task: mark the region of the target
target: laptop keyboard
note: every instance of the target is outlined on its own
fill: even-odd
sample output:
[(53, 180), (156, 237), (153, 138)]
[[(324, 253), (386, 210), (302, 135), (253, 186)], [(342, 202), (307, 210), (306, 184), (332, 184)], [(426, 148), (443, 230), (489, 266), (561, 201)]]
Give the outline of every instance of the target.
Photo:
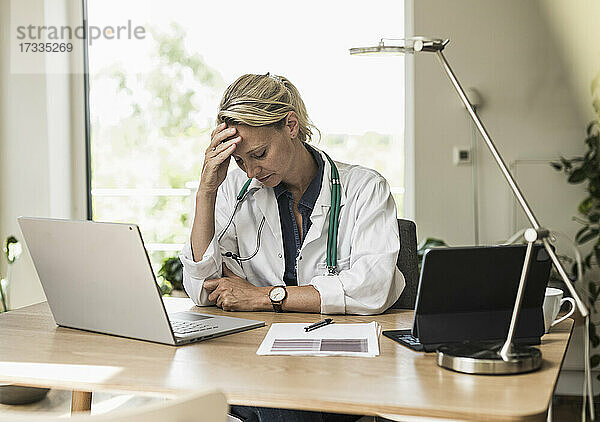
[(208, 330), (217, 328), (217, 325), (212, 325), (206, 322), (202, 321), (173, 321), (172, 319), (171, 323), (173, 330), (174, 334), (187, 334), (201, 332)]

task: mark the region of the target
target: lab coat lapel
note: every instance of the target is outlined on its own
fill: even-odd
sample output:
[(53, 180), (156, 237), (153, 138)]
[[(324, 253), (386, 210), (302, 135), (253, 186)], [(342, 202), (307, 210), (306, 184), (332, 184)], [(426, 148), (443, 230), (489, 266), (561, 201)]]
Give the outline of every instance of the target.
[[(323, 232), (327, 230), (329, 226), (329, 214), (331, 207), (331, 166), (327, 158), (322, 151), (315, 148), (321, 155), (324, 161), (324, 171), (321, 188), (319, 195), (317, 198), (311, 217), (312, 224), (303, 243), (303, 247), (313, 241), (319, 238)], [(343, 184), (342, 186), (340, 204), (340, 208), (346, 203), (346, 196)], [(338, 167), (338, 174), (339, 172), (339, 165)]]
[(266, 222), (274, 236), (281, 244), (283, 244), (281, 232), (281, 225), (279, 215), (279, 210), (276, 198), (272, 189), (268, 189), (261, 183), (255, 179), (253, 179), (248, 189), (259, 188), (254, 194), (254, 198), (258, 207), (265, 218)]

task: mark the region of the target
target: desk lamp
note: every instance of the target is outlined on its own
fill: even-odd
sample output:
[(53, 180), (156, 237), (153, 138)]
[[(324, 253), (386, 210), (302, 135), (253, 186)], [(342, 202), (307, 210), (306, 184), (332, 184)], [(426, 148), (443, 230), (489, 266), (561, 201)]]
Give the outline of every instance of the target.
[[(513, 374), (538, 370), (542, 363), (541, 351), (537, 348), (526, 346), (518, 346), (513, 343), (514, 333), (519, 314), (534, 243), (538, 241), (542, 242), (553, 263), (573, 297), (582, 316), (586, 318), (589, 312), (579, 297), (549, 242), (549, 231), (540, 225), (484, 126), (442, 52), (450, 40), (414, 37), (403, 39), (392, 39), (382, 38), (377, 46), (350, 48), (350, 55), (401, 54), (411, 54), (423, 52), (435, 53), (440, 63), (477, 128), (519, 204), (524, 211), (531, 225), (525, 232), (524, 236), (527, 243), (527, 247), (507, 337), (503, 344), (492, 344), (484, 342), (469, 342), (453, 345), (446, 345), (439, 348), (437, 354), (437, 362), (439, 366), (456, 371), (473, 374)], [(385, 43), (392, 40), (393, 44)]]

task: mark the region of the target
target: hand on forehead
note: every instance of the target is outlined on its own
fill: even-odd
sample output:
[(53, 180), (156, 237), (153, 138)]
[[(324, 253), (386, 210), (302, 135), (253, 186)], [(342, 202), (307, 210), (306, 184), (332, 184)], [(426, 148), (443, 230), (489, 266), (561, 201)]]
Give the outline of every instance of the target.
[(243, 156), (254, 151), (257, 148), (268, 146), (274, 139), (277, 135), (277, 130), (271, 127), (255, 127), (244, 125), (233, 125), (237, 130), (237, 134), (242, 137), (242, 141), (237, 146), (234, 155)]

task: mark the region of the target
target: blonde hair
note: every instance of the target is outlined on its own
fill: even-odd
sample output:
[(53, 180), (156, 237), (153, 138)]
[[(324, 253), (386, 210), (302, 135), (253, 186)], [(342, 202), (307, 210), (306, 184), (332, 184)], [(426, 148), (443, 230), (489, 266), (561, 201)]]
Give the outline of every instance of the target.
[(287, 78), (266, 73), (266, 75), (246, 74), (240, 77), (226, 89), (220, 104), (217, 119), (217, 124), (224, 122), (229, 126), (234, 125), (247, 125), (255, 127), (266, 126), (272, 126), (279, 129), (285, 124), (285, 119), (290, 111), (294, 111), (298, 118), (300, 127), (297, 138), (304, 142), (309, 142), (313, 134), (313, 129), (317, 131), (320, 139), (320, 132), (312, 123), (309, 118), (303, 101), (297, 89)]

